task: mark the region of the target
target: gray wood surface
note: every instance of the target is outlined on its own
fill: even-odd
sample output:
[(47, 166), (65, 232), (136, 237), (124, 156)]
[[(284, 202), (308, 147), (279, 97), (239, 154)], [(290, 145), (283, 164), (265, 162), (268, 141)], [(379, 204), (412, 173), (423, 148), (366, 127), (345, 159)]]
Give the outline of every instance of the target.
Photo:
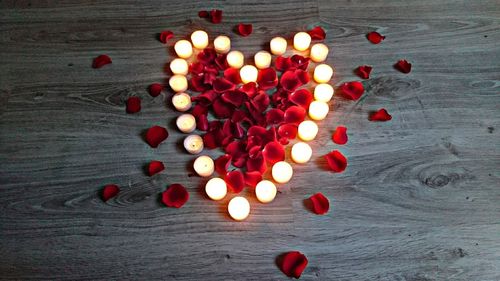
[[(246, 1), (106, 1), (75, 2), (69, 1), (0, 1), (0, 279), (65, 280), (286, 280), (274, 261), (280, 253), (298, 249), (310, 258), (302, 280), (500, 280), (500, 3), (496, 1), (376, 0), (314, 1), (310, 0)], [(164, 101), (171, 93), (152, 99), (145, 90), (148, 84), (166, 79), (162, 67), (173, 57), (155, 37), (162, 29), (170, 29), (178, 35), (186, 35), (199, 26), (212, 34), (232, 33), (234, 47), (251, 56), (275, 35), (287, 36), (319, 24), (327, 30), (327, 43), (332, 51), (327, 61), (336, 67), (335, 84), (354, 79), (353, 69), (362, 63), (374, 66), (372, 78), (366, 81), (367, 95), (357, 103), (335, 97), (330, 116), (320, 124), (321, 133), (313, 145), (315, 161), (295, 168), (296, 175), (271, 205), (258, 204), (253, 196), (248, 194), (253, 208), (249, 219), (239, 224), (230, 220), (225, 211), (227, 200), (219, 204), (206, 199), (201, 190), (204, 180), (189, 176), (189, 163), (194, 157), (183, 152), (177, 145), (184, 137), (171, 126), (176, 113)], [(192, 199), (181, 209), (164, 208), (158, 200), (158, 194), (174, 181), (187, 185)], [(338, 148), (350, 159), (348, 169), (340, 175), (324, 171), (323, 154)], [(141, 138), (142, 131), (154, 124), (166, 125), (172, 135), (157, 149), (151, 149)], [(333, 209), (325, 216), (315, 216), (304, 205), (304, 198), (321, 191), (332, 201)], [(224, 11), (223, 24), (213, 25), (197, 17), (197, 10), (219, 8)], [(340, 124), (348, 126), (349, 143), (341, 148), (330, 141), (332, 130)], [(122, 186), (120, 196), (104, 204), (99, 197), (100, 189), (109, 182)], [(144, 165), (153, 159), (164, 160), (167, 170), (153, 179), (144, 174)], [(137, 115), (125, 114), (124, 101), (132, 94), (143, 98), (143, 110)], [(367, 121), (368, 112), (385, 106), (394, 118), (385, 124)], [(237, 37), (231, 30), (239, 22), (254, 23), (254, 33), (248, 38)], [(92, 58), (104, 52), (112, 57), (113, 64), (96, 71), (90, 67)], [(401, 57), (413, 63), (413, 71), (405, 76), (391, 67)], [(388, 37), (381, 45), (371, 45), (364, 36), (375, 29)]]

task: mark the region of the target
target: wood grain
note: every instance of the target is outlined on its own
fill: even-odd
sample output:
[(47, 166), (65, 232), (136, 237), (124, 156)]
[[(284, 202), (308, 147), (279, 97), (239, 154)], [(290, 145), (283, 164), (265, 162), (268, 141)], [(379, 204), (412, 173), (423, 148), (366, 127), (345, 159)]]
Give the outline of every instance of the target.
[[(300, 1), (146, 1), (95, 1), (1, 1), (0, 11), (0, 279), (9, 280), (286, 280), (275, 264), (276, 256), (290, 250), (300, 250), (309, 257), (309, 265), (303, 273), (302, 280), (500, 280), (500, 136), (500, 6), (498, 1), (390, 1), (386, 0)], [(201, 189), (205, 181), (189, 175), (192, 158), (178, 147), (183, 136), (175, 130), (171, 123), (176, 114), (166, 102), (171, 93), (154, 99), (147, 94), (147, 84), (165, 81), (164, 66), (172, 57), (168, 49), (157, 41), (156, 35), (165, 28), (182, 37), (201, 26), (212, 34), (234, 34), (233, 46), (249, 56), (260, 49), (275, 35), (291, 36), (294, 32), (320, 25), (327, 30), (326, 42), (332, 51), (328, 60), (336, 68), (335, 84), (356, 79), (353, 71), (359, 64), (373, 65), (372, 78), (364, 82), (367, 94), (356, 103), (335, 96), (329, 117), (320, 124), (321, 133), (313, 145), (313, 162), (295, 167), (295, 176), (271, 205), (261, 205), (248, 193), (253, 209), (249, 219), (238, 224), (230, 220), (225, 211), (227, 200), (219, 204), (206, 199)], [(174, 181), (187, 185), (192, 198), (182, 209), (163, 208), (157, 195)], [(329, 197), (334, 207), (325, 217), (311, 214), (303, 200), (319, 190)], [(156, 123), (167, 127), (172, 135), (157, 149), (150, 149), (141, 137), (143, 131)], [(322, 155), (339, 148), (350, 160), (347, 171), (341, 174), (327, 173)], [(197, 17), (197, 10), (219, 8), (224, 11), (223, 25), (213, 25)], [(331, 132), (340, 124), (348, 126), (349, 143), (341, 148), (330, 141)], [(98, 194), (106, 183), (116, 183), (123, 187), (118, 197), (104, 204)], [(146, 177), (144, 165), (155, 158), (166, 162), (166, 172), (153, 178)], [(135, 115), (125, 114), (123, 103), (131, 94), (143, 98), (143, 110)], [(389, 123), (368, 122), (368, 113), (384, 106), (394, 117)], [(237, 37), (231, 29), (239, 22), (253, 22), (255, 32), (247, 39)], [(113, 64), (98, 70), (90, 68), (92, 58), (104, 52), (113, 58)], [(413, 71), (406, 76), (394, 70), (392, 65), (402, 57), (413, 63)], [(375, 29), (388, 37), (379, 45), (371, 45), (364, 36)]]

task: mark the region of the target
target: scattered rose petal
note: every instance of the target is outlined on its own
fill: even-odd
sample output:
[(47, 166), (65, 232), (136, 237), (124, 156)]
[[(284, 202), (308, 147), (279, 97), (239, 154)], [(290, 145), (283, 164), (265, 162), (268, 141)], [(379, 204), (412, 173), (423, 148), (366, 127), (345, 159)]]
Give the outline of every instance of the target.
[(289, 139), (295, 139), (298, 131), (298, 127), (296, 125), (290, 124), (283, 124), (278, 128), (278, 132), (279, 136), (288, 138)]
[(306, 109), (308, 109), (310, 104), (313, 100), (313, 96), (311, 92), (310, 92), (306, 89), (299, 89), (291, 94), (290, 97), (290, 101)]
[[(255, 82), (250, 82), (245, 84), (238, 90), (240, 90), (244, 92), (251, 98), (253, 98), (257, 93), (257, 86)], [(239, 72), (238, 73), (239, 75)]]
[(376, 32), (371, 32), (367, 34), (367, 38), (370, 42), (374, 44), (378, 44), (385, 39), (385, 36), (382, 36), (380, 33)]
[(298, 251), (292, 251), (285, 254), (284, 253), (283, 260), (281, 265), (281, 269), (283, 273), (289, 277), (299, 278), (306, 267), (308, 263), (308, 260), (305, 255)]
[(386, 109), (382, 108), (370, 115), (369, 120), (372, 121), (383, 121), (381, 122), (387, 121), (392, 119), (392, 116), (388, 113)]
[(309, 36), (310, 35), (312, 40), (324, 40), (326, 37), (326, 33), (322, 27), (318, 26), (317, 26), (312, 29), (308, 31)]
[(372, 67), (367, 65), (363, 65), (361, 66), (360, 66), (356, 69), (356, 73), (360, 78), (365, 79), (369, 79), (369, 76), (372, 70)]
[(165, 128), (158, 126), (154, 126), (150, 128), (149, 128), (146, 134), (146, 141), (151, 147), (155, 148), (169, 136), (168, 132)]
[(302, 83), (295, 71), (289, 71), (291, 70), (284, 72), (282, 76), (281, 75), (280, 83), (283, 89), (289, 92), (292, 92), (296, 90), (301, 84)]
[(332, 152), (328, 153), (325, 157), (331, 170), (335, 172), (342, 172), (346, 169), (347, 165), (347, 160), (344, 155), (337, 150), (333, 150)]
[(343, 83), (340, 87), (340, 89), (344, 96), (345, 97), (352, 100), (358, 100), (364, 92), (364, 87), (362, 83), (358, 81), (350, 81), (352, 82), (347, 82)]
[(241, 77), (239, 73), (239, 70), (234, 68), (228, 68), (224, 70), (224, 78), (234, 84), (239, 84), (243, 81), (241, 81)]
[(245, 185), (244, 177), (242, 172), (238, 170), (234, 170), (227, 173), (225, 179), (226, 182), (228, 187), (232, 192), (236, 193), (240, 193), (243, 189)]
[(117, 185), (113, 184), (109, 184), (104, 187), (102, 193), (102, 197), (103, 201), (107, 201), (112, 198), (116, 196), (119, 193), (120, 189)]
[(258, 75), (257, 82), (259, 86), (259, 88), (263, 90), (267, 90), (273, 88), (277, 86), (278, 82), (277, 74), (274, 68), (265, 68), (267, 69), (263, 69), (259, 70)]
[(161, 94), (162, 89), (163, 91), (163, 86), (159, 83), (154, 83), (149, 86), (149, 93), (152, 97), (156, 97)]
[(262, 174), (266, 171), (267, 167), (266, 162), (263, 157), (262, 154), (260, 157), (250, 158), (247, 160), (246, 165), (247, 172), (257, 171), (261, 173)]
[(258, 171), (254, 171), (248, 172), (248, 171), (244, 173), (245, 184), (253, 188), (262, 180), (262, 174)]
[(410, 72), (412, 64), (407, 61), (408, 60), (400, 59), (394, 66), (395, 68), (401, 72), (406, 74)]
[(174, 36), (173, 32), (169, 30), (166, 30), (161, 32), (159, 38), (161, 43), (166, 44), (168, 40), (173, 38)]
[(132, 114), (140, 111), (141, 109), (141, 100), (140, 98), (136, 96), (132, 96), (127, 99), (126, 106), (126, 112)]
[(231, 91), (235, 89), (236, 87), (236, 85), (230, 81), (224, 78), (218, 78), (214, 80), (213, 85), (213, 90), (218, 93), (222, 93), (227, 91)]
[(217, 54), (214, 48), (206, 48), (199, 53), (198, 52), (197, 58), (200, 63), (204, 65), (212, 65), (215, 61), (216, 56), (217, 58)]
[(205, 10), (201, 11), (199, 11), (198, 14), (199, 17), (202, 18), (209, 18), (210, 16), (209, 12)]
[(94, 58), (92, 66), (94, 68), (100, 68), (104, 66), (104, 65), (111, 64), (112, 62), (111, 58), (107, 55), (99, 55), (98, 57)]
[(217, 24), (221, 22), (222, 21), (222, 17), (223, 11), (221, 10), (215, 9), (210, 11), (210, 19), (212, 23)]
[(303, 107), (297, 106), (291, 106), (285, 111), (284, 118), (286, 123), (294, 124), (297, 125), (305, 119), (306, 115), (306, 111)]
[(148, 172), (149, 176), (152, 176), (164, 170), (165, 168), (164, 164), (160, 161), (158, 161), (154, 160), (150, 162), (148, 166)]
[(266, 120), (268, 125), (274, 125), (282, 123), (284, 120), (284, 113), (282, 110), (274, 108), (273, 108), (266, 112)]
[(237, 27), (238, 32), (241, 36), (245, 37), (249, 36), (252, 32), (253, 31), (253, 27), (252, 24), (247, 24), (240, 23)]
[(284, 148), (279, 142), (275, 141), (266, 144), (262, 152), (262, 156), (263, 155), (265, 160), (272, 165), (273, 164), (277, 162), (285, 160), (285, 152)]
[(326, 197), (321, 193), (317, 193), (308, 198), (311, 200), (313, 208), (312, 208), (314, 213), (320, 215), (322, 215), (328, 212), (330, 204), (328, 198)]
[(212, 106), (214, 113), (217, 118), (230, 118), (234, 110), (234, 106), (231, 104), (226, 102), (221, 98), (219, 98), (214, 101)]
[(221, 97), (224, 101), (233, 105), (236, 107), (240, 107), (246, 100), (248, 97), (245, 93), (241, 91), (236, 90), (234, 91), (229, 91), (222, 94)]
[(335, 131), (332, 137), (333, 142), (340, 145), (347, 143), (348, 139), (347, 132), (346, 134), (347, 128), (343, 126), (338, 126)]
[(226, 175), (228, 169), (231, 162), (231, 155), (227, 154), (226, 154), (217, 158), (214, 162), (215, 169), (218, 174), (222, 176), (222, 175)]
[(292, 67), (293, 66), (298, 69), (305, 70), (303, 71), (307, 70), (310, 60), (308, 57), (304, 57), (300, 55), (294, 54), (290, 59), (292, 63)]
[(276, 69), (282, 72), (286, 71), (288, 69), (293, 66), (291, 58), (289, 57), (278, 56), (275, 61), (275, 63)]
[(166, 206), (170, 207), (179, 208), (183, 206), (188, 200), (189, 198), (189, 194), (184, 186), (180, 184), (171, 184), (162, 194), (162, 201)]

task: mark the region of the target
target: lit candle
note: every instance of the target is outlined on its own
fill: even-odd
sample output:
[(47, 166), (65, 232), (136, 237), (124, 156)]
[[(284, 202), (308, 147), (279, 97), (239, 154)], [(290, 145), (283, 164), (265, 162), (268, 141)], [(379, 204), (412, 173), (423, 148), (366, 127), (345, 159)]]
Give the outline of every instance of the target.
[(188, 133), (193, 132), (196, 128), (196, 120), (194, 116), (191, 114), (187, 113), (181, 115), (177, 117), (176, 124), (179, 130), (184, 133)]
[(205, 31), (199, 30), (195, 31), (191, 34), (191, 40), (194, 47), (198, 49), (203, 49), (207, 47), (209, 43), (208, 36), (208, 35)]
[(177, 110), (181, 112), (184, 112), (190, 109), (192, 105), (191, 98), (187, 93), (176, 93), (172, 98), (172, 103), (176, 109)]
[(257, 80), (258, 72), (257, 68), (251, 65), (246, 65), (242, 67), (240, 71), (240, 75), (241, 79), (244, 84), (251, 82), (256, 82)]
[(204, 177), (208, 177), (212, 175), (214, 171), (214, 162), (209, 156), (203, 155), (204, 156), (199, 156), (194, 162), (193, 167), (195, 171), (199, 176)]
[(188, 82), (185, 76), (184, 75), (174, 74), (169, 80), (169, 84), (172, 90), (176, 92), (183, 92), (187, 90), (188, 86)]
[(318, 127), (316, 123), (312, 121), (308, 120), (301, 122), (298, 127), (298, 135), (301, 140), (305, 141), (309, 141), (313, 140), (316, 136), (318, 132)]
[(297, 142), (292, 146), (291, 155), (293, 161), (300, 164), (305, 163), (309, 161), (312, 155), (312, 148), (307, 143), (303, 142)]
[(272, 176), (274, 180), (278, 183), (288, 183), (291, 178), (293, 174), (293, 170), (291, 165), (288, 163), (284, 161), (280, 161), (280, 162), (275, 163), (272, 168)]
[(309, 117), (312, 119), (317, 121), (325, 119), (329, 111), (329, 107), (327, 103), (320, 101), (313, 101), (309, 106)]
[(217, 37), (216, 37), (214, 41), (214, 47), (217, 53), (221, 53), (223, 54), (229, 52), (229, 51), (231, 47), (231, 42), (229, 37), (222, 35)]
[(268, 180), (262, 180), (256, 185), (255, 190), (256, 196), (259, 201), (263, 203), (268, 203), (273, 201), (276, 195), (277, 191), (275, 184)]
[(184, 140), (183, 144), (186, 150), (191, 154), (198, 154), (203, 150), (204, 146), (202, 137), (198, 135), (188, 135)]
[(244, 54), (239, 51), (232, 51), (228, 53), (226, 58), (228, 63), (230, 67), (238, 69), (242, 67), (244, 63)]
[(230, 216), (235, 220), (239, 221), (243, 220), (247, 218), (250, 212), (250, 205), (247, 199), (243, 197), (238, 196), (231, 199), (228, 205), (228, 211)]
[(180, 40), (175, 43), (174, 48), (175, 51), (178, 56), (185, 59), (191, 57), (191, 56), (193, 52), (192, 46), (190, 42), (186, 40)]
[(270, 49), (272, 54), (277, 55), (282, 55), (286, 52), (287, 44), (287, 40), (282, 37), (274, 37), (270, 42)]
[(293, 42), (294, 46), (295, 49), (299, 51), (304, 51), (308, 49), (310, 45), (311, 41), (311, 37), (308, 33), (304, 32), (299, 32), (295, 34)]
[(254, 57), (254, 61), (257, 68), (262, 69), (269, 68), (271, 61), (272, 58), (270, 53), (266, 51), (261, 51), (257, 53), (256, 53)]
[(334, 93), (334, 91), (333, 87), (329, 84), (319, 84), (315, 87), (314, 92), (314, 99), (318, 101), (327, 102), (329, 102), (331, 99)]
[(311, 59), (315, 62), (323, 62), (327, 57), (329, 51), (327, 46), (325, 44), (321, 43), (316, 43), (318, 44), (314, 44), (311, 48), (310, 55)]
[(220, 178), (216, 177), (211, 179), (206, 183), (205, 190), (208, 197), (213, 200), (220, 200), (224, 198), (226, 196), (227, 192), (227, 186), (224, 180)]
[(172, 60), (170, 64), (170, 68), (173, 74), (187, 75), (188, 73), (189, 68), (188, 64), (186, 60), (181, 58), (177, 58), (173, 60)]
[(328, 65), (324, 64), (320, 64), (316, 66), (314, 70), (314, 80), (318, 83), (328, 83), (331, 78), (333, 74), (333, 69)]

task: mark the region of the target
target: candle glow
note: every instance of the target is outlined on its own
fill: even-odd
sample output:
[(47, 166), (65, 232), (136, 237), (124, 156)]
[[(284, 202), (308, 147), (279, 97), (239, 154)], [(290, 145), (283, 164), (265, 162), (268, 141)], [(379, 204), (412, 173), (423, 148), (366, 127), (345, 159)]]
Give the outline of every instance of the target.
[(272, 57), (270, 53), (266, 51), (261, 51), (257, 53), (256, 53), (254, 57), (254, 61), (257, 68), (262, 69), (269, 68), (271, 63)]
[(293, 161), (300, 164), (305, 163), (309, 161), (312, 155), (312, 148), (307, 143), (303, 142), (297, 142), (292, 146), (291, 155)]
[(316, 43), (318, 44), (315, 44), (311, 47), (310, 56), (313, 62), (322, 62), (326, 60), (329, 51), (328, 48), (325, 44), (321, 43)]
[(327, 102), (329, 102), (333, 96), (334, 92), (334, 91), (333, 87), (329, 84), (319, 84), (315, 87), (314, 92), (314, 99), (318, 101)]
[(231, 199), (228, 205), (228, 211), (230, 216), (235, 220), (239, 221), (243, 220), (247, 218), (250, 212), (250, 205), (247, 199), (243, 197), (238, 196)]
[(320, 64), (315, 67), (313, 77), (314, 75), (314, 80), (318, 83), (328, 83), (331, 78), (333, 74), (333, 69), (328, 65), (324, 64)]
[(244, 65), (240, 70), (240, 75), (241, 79), (244, 84), (251, 82), (257, 82), (258, 72), (257, 68), (251, 65)]
[(256, 185), (255, 190), (256, 196), (259, 201), (263, 203), (269, 203), (273, 201), (276, 195), (277, 191), (275, 184), (268, 180), (262, 180)]
[(203, 49), (207, 47), (209, 43), (208, 35), (205, 31), (199, 30), (195, 31), (191, 34), (191, 40), (194, 47), (198, 49)]
[(175, 58), (177, 59), (172, 60), (170, 64), (170, 68), (173, 74), (186, 75), (188, 74), (189, 67), (187, 62), (185, 59), (179, 58)]
[(270, 42), (270, 49), (272, 54), (277, 55), (282, 55), (286, 52), (287, 44), (287, 40), (282, 37), (274, 37)]
[(203, 155), (204, 156), (199, 156), (194, 162), (193, 167), (195, 171), (199, 176), (204, 177), (208, 177), (212, 175), (214, 171), (214, 162), (209, 156)]
[(188, 135), (184, 140), (183, 144), (185, 149), (191, 154), (198, 154), (203, 150), (204, 146), (202, 137), (198, 135)]
[(319, 130), (317, 125), (315, 122), (308, 120), (301, 122), (298, 127), (298, 135), (301, 140), (305, 141), (309, 141), (313, 140), (316, 136)]
[(193, 51), (192, 46), (190, 42), (186, 40), (180, 40), (176, 42), (174, 46), (174, 49), (178, 57), (186, 59), (190, 57), (193, 53)]
[(285, 183), (289, 182), (289, 181), (293, 175), (293, 171), (292, 166), (288, 163), (284, 161), (280, 161), (280, 162), (275, 163), (272, 168), (272, 176), (274, 180), (278, 183)]
[(184, 133), (189, 133), (193, 132), (196, 128), (196, 120), (194, 116), (191, 114), (187, 113), (181, 115), (177, 117), (176, 122), (176, 124), (179, 130)]
[(174, 74), (169, 80), (169, 84), (172, 90), (176, 92), (183, 92), (187, 90), (188, 86), (188, 82), (185, 76), (184, 75)]
[(177, 110), (181, 112), (184, 112), (190, 109), (192, 105), (191, 98), (187, 93), (176, 93), (172, 98), (172, 103), (176, 109)]
[(329, 111), (329, 107), (327, 103), (319, 101), (313, 101), (309, 106), (309, 117), (312, 119), (317, 121), (325, 119)]
[(299, 51), (304, 51), (308, 49), (310, 45), (311, 41), (311, 37), (308, 33), (304, 32), (299, 32), (295, 34), (293, 42), (294, 46), (295, 49)]
[(209, 198), (216, 201), (223, 199), (226, 196), (227, 192), (227, 187), (226, 183), (223, 179), (216, 177), (211, 179), (206, 183), (205, 190), (206, 193)]
[(223, 54), (228, 53), (231, 47), (231, 42), (229, 37), (222, 35), (217, 37), (216, 37), (214, 41), (214, 47), (217, 53), (219, 53)]

